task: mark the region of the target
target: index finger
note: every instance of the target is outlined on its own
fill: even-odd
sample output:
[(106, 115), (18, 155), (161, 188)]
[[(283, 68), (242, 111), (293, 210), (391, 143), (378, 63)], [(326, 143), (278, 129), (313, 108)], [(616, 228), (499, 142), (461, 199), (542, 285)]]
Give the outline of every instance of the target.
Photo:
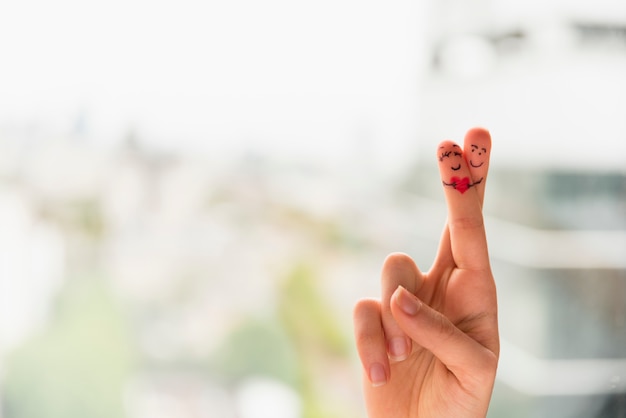
[[(450, 232), (450, 241), (453, 259), (457, 267), (464, 269), (481, 270), (489, 267), (489, 261), (481, 207), (481, 199), (478, 188), (483, 186), (484, 178), (473, 178), (465, 152), (459, 145), (451, 141), (442, 141), (437, 150), (439, 168), (448, 209), (448, 225)], [(483, 167), (473, 167), (479, 164), (478, 159), (470, 159), (473, 165), (472, 172)], [(470, 141), (466, 143), (471, 147)]]

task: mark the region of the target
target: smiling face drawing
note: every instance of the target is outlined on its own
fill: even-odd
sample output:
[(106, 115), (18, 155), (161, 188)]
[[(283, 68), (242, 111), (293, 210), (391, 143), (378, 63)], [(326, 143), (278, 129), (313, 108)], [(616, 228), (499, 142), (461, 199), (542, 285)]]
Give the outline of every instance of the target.
[[(482, 178), (474, 183), (473, 184), (469, 176), (465, 176), (461, 177), (455, 174), (460, 170), (464, 159), (462, 149), (458, 145), (450, 143), (440, 147), (439, 150), (439, 161), (449, 167), (451, 177), (449, 182), (443, 181), (444, 186), (451, 187), (463, 194), (472, 187), (482, 182)], [(472, 167), (480, 167), (486, 160), (486, 151), (482, 153), (481, 148), (477, 147), (478, 151), (472, 154), (479, 154), (480, 159), (476, 158), (470, 163)]]
[(450, 167), (452, 171), (457, 171), (461, 168), (462, 154), (462, 150), (458, 145), (454, 144), (448, 147), (444, 146), (440, 147), (440, 152), (439, 161), (443, 163), (445, 159), (449, 159), (450, 163)]
[(471, 152), (469, 156), (469, 163), (471, 167), (476, 168), (481, 167), (488, 159), (488, 155), (487, 148), (478, 144), (471, 144)]

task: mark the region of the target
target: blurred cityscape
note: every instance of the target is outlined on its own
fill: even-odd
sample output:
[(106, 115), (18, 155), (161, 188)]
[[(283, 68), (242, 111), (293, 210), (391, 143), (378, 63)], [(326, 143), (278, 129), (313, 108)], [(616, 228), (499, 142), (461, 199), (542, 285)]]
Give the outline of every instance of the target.
[(424, 270), (431, 264), (445, 220), (445, 208), (434, 157), (436, 143), (447, 138), (461, 141), (465, 129), (480, 123), (492, 131), (494, 145), (485, 208), (487, 232), (499, 299), (502, 355), (489, 417), (548, 417), (603, 418), (626, 416), (626, 116), (626, 7), (617, 2), (560, 2), (523, 7), (509, 2), (453, 1), (416, 8), (400, 1), (394, 8), (417, 13), (405, 19), (408, 34), (417, 35), (408, 68), (389, 77), (407, 77), (367, 95), (291, 96), (247, 95), (255, 107), (297, 112), (308, 99), (319, 101), (285, 127), (253, 126), (263, 117), (236, 115), (232, 132), (200, 132), (200, 146), (185, 143), (188, 133), (172, 114), (168, 135), (177, 139), (164, 147), (149, 119), (130, 120), (119, 133), (99, 131), (91, 108), (70, 112), (63, 123), (52, 123), (38, 111), (17, 117), (2, 104), (0, 116), (0, 418), (71, 417), (186, 418), (354, 418), (366, 416), (361, 396), (361, 371), (352, 340), (351, 310), (357, 298), (378, 295), (378, 272), (388, 252), (407, 251)]
[[(108, 155), (93, 150), (79, 139), (65, 139), (23, 147), (18, 172), (4, 173), (2, 192), (2, 293), (3, 403), (5, 416), (122, 416), (149, 417), (168, 416), (236, 416), (236, 397), (252, 396), (272, 405), (286, 397), (294, 400), (286, 416), (293, 416), (295, 408), (306, 408), (312, 416), (349, 416), (358, 401), (358, 385), (353, 379), (349, 330), (350, 281), (339, 273), (357, 264), (371, 235), (356, 225), (374, 224), (356, 192), (346, 205), (331, 179), (317, 179), (317, 173), (302, 167), (281, 168), (250, 155), (229, 168), (217, 170), (192, 157), (153, 154), (140, 148), (130, 138), (123, 147)], [(372, 266), (360, 267), (362, 276)], [(330, 215), (349, 212), (337, 219)]]

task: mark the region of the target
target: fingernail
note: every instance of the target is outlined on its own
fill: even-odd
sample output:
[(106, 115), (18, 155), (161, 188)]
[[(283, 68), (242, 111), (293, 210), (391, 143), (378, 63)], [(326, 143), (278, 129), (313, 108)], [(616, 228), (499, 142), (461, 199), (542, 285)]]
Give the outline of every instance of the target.
[(406, 289), (401, 286), (399, 286), (395, 293), (396, 302), (405, 314), (411, 316), (415, 316), (418, 312), (422, 303), (413, 295), (409, 293)]
[(373, 387), (378, 387), (386, 384), (387, 380), (386, 373), (384, 367), (379, 363), (374, 363), (370, 368), (370, 380)]
[(406, 359), (408, 355), (407, 351), (408, 351), (407, 343), (406, 338), (402, 337), (394, 337), (389, 340), (388, 345), (389, 355), (392, 360), (397, 361), (401, 361)]

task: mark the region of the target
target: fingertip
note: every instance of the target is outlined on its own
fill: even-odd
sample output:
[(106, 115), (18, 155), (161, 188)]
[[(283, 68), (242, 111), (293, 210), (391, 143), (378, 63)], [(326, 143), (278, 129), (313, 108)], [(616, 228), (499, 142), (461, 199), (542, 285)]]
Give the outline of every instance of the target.
[(373, 388), (379, 387), (384, 385), (387, 383), (388, 377), (386, 368), (382, 364), (378, 363), (373, 363), (369, 368), (368, 378)]
[(391, 311), (390, 305), (393, 294), (399, 286), (415, 292), (422, 286), (423, 280), (422, 275), (414, 261), (411, 257), (403, 253), (391, 253), (385, 260), (381, 276), (382, 295), (381, 306), (381, 310), (382, 322), (385, 335), (388, 356), (390, 361), (395, 362), (399, 362), (405, 360), (409, 355), (411, 351), (412, 345), (410, 340), (398, 326)]
[(423, 277), (421, 272), (413, 258), (406, 254), (397, 252), (389, 254), (384, 261), (381, 274), (383, 313), (388, 307), (388, 303), (389, 299), (398, 286), (402, 286), (412, 292), (417, 292), (421, 287), (423, 283)]
[(410, 263), (413, 261), (412, 259), (408, 254), (400, 252), (395, 252), (388, 254), (384, 261), (384, 266), (386, 266), (390, 264), (403, 263)]
[(491, 139), (491, 135), (489, 130), (483, 127), (477, 126), (476, 127), (470, 128), (466, 133), (465, 138), (481, 138), (490, 140)]
[(412, 279), (419, 279), (420, 271), (412, 257), (404, 253), (396, 252), (388, 255), (385, 259), (383, 265), (383, 274), (388, 273), (410, 277)]
[(449, 157), (449, 155), (446, 155), (447, 152), (456, 149), (460, 152), (462, 152), (461, 146), (455, 142), (451, 140), (444, 140), (439, 143), (437, 147), (437, 157), (439, 162), (443, 162), (446, 157)]
[(421, 307), (422, 303), (418, 298), (406, 289), (399, 285), (397, 289), (393, 294), (392, 299), (394, 303), (399, 309), (403, 314), (411, 317), (415, 316), (419, 311)]
[(391, 338), (388, 342), (388, 348), (389, 359), (393, 362), (399, 362), (403, 361), (408, 357), (410, 353), (411, 347), (410, 339), (404, 336), (399, 337), (395, 337)]
[(490, 154), (492, 142), (490, 132), (483, 128), (471, 128), (466, 134), (464, 140), (464, 151), (466, 154), (480, 152), (487, 156)]

